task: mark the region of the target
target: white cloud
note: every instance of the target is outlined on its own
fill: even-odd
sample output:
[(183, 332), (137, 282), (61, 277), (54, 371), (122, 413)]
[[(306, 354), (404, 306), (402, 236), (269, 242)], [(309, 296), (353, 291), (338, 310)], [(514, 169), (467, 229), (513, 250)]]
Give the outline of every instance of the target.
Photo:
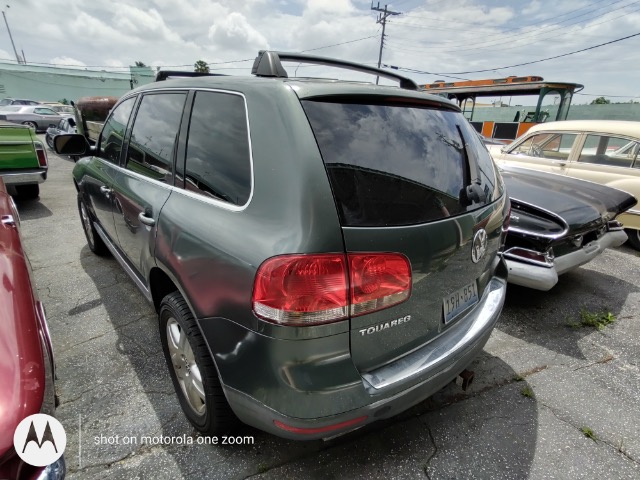
[(224, 18), (217, 20), (210, 28), (208, 34), (209, 38), (226, 50), (235, 51), (251, 48), (255, 50), (268, 48), (268, 43), (265, 37), (254, 28), (252, 27), (243, 14), (234, 11)]
[(60, 56), (51, 59), (48, 63), (53, 64), (57, 66), (72, 67), (83, 67), (83, 68), (87, 66), (87, 64), (77, 59), (65, 56)]

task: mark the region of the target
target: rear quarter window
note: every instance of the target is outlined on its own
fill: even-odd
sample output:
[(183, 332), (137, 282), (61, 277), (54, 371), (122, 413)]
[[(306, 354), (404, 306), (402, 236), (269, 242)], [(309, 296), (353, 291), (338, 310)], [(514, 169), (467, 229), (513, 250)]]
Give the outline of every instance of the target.
[[(499, 195), (494, 165), (486, 149), (480, 143), (473, 129), (459, 112), (397, 104), (342, 103), (315, 99), (302, 101), (323, 157), (342, 223), (346, 226), (385, 226), (419, 224), (457, 215), (478, 208)], [(486, 201), (469, 205), (460, 194), (472, 180), (478, 182), (486, 195)]]

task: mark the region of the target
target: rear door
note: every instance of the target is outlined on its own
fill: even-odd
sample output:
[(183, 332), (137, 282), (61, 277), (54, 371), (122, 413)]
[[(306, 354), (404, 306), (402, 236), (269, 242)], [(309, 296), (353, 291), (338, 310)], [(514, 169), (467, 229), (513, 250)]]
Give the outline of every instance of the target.
[[(302, 101), (322, 154), (341, 222), (345, 246), (348, 253), (398, 252), (409, 260), (411, 271), (411, 294), (407, 300), (392, 307), (351, 317), (351, 352), (354, 363), (360, 371), (369, 371), (390, 362), (427, 343), (451, 327), (478, 302), (489, 279), (494, 258), (499, 247), (504, 205), (503, 187), (488, 153), (460, 112), (425, 107), (417, 102), (413, 107), (405, 99), (396, 103), (390, 98), (376, 101), (367, 99), (322, 98)], [(486, 250), (473, 254), (472, 246), (475, 235), (485, 236)], [(363, 282), (371, 292), (384, 287), (382, 281)], [(376, 266), (354, 274), (374, 277)], [(352, 303), (357, 303), (356, 292), (352, 292)]]
[(118, 169), (113, 180), (114, 218), (120, 248), (141, 278), (145, 278), (154, 253), (156, 226), (160, 212), (171, 192), (173, 181), (175, 158), (181, 122), (187, 95), (186, 91), (150, 92), (142, 96), (137, 109), (126, 147), (124, 168)]

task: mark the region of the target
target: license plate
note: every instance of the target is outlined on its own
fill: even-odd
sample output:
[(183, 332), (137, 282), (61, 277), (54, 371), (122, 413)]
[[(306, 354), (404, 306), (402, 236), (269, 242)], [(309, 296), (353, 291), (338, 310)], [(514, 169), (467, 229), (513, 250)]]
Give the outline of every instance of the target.
[(476, 281), (461, 288), (449, 295), (443, 298), (444, 318), (445, 324), (449, 322), (458, 315), (470, 307), (478, 302), (478, 298)]

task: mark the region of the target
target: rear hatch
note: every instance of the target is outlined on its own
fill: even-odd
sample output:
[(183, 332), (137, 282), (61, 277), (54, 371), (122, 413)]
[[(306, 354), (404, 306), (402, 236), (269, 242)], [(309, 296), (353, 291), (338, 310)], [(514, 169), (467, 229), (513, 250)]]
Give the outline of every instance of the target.
[(5, 170), (36, 168), (39, 166), (38, 158), (36, 153), (31, 131), (30, 127), (0, 121), (0, 173)]
[[(500, 246), (506, 198), (501, 180), (488, 153), (467, 121), (454, 105), (403, 96), (399, 98), (387, 96), (324, 96), (301, 99), (323, 157), (340, 219), (346, 252), (351, 255), (378, 252), (397, 254), (407, 259), (410, 267), (410, 292), (408, 296), (386, 291), (385, 300), (370, 301), (357, 309), (353, 307), (360, 297), (375, 296), (375, 290), (402, 283), (403, 279), (376, 277), (376, 271), (385, 271), (380, 265), (354, 272), (361, 264), (349, 262), (351, 278), (370, 276), (365, 296), (351, 290), (352, 307), (350, 320), (351, 352), (354, 363), (361, 372), (371, 371), (409, 353), (444, 333), (477, 304), (495, 268), (494, 260)], [(391, 268), (387, 276), (403, 275), (402, 271)], [(472, 245), (480, 246), (472, 256)]]

